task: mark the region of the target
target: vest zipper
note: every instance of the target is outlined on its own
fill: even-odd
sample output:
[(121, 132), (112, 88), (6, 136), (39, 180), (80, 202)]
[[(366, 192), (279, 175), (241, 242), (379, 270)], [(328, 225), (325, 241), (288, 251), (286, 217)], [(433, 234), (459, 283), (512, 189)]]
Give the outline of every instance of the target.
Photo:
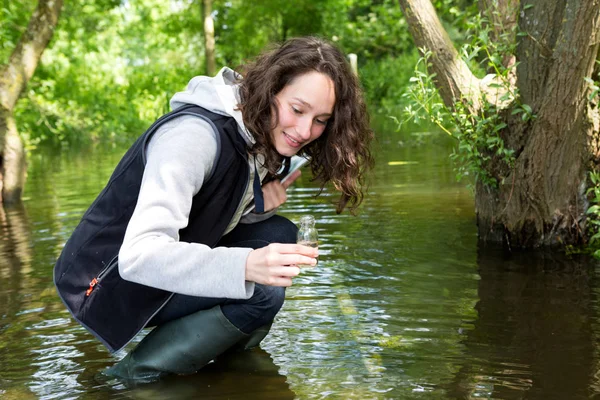
[(111, 271), (114, 267), (118, 265), (118, 255), (115, 255), (109, 262), (106, 267), (102, 270), (100, 272), (97, 277), (94, 277), (91, 282), (90, 281), (89, 287), (86, 291), (86, 298), (88, 295), (89, 297), (97, 283), (99, 283), (103, 276), (107, 273)]

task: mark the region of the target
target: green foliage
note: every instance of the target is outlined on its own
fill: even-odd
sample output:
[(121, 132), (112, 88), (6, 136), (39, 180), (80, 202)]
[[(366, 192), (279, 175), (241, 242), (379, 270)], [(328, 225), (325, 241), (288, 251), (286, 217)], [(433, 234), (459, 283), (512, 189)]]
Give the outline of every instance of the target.
[[(588, 77), (583, 78), (589, 85), (589, 92), (588, 101), (592, 102), (595, 101), (596, 97), (599, 95), (600, 91), (599, 83), (592, 78)], [(596, 66), (596, 70), (600, 64), (600, 60), (596, 60), (595, 62)], [(598, 56), (600, 57), (600, 52)]]
[(499, 132), (506, 127), (494, 105), (489, 104), (478, 114), (471, 114), (468, 102), (462, 101), (457, 101), (451, 110), (446, 107), (440, 98), (434, 83), (435, 74), (428, 74), (426, 66), (430, 66), (429, 60), (431, 52), (423, 50), (423, 56), (416, 65), (410, 86), (405, 95), (410, 100), (405, 109), (406, 114), (416, 122), (422, 119), (427, 119), (432, 122), (445, 132), (457, 139), (458, 143), (451, 157), (456, 164), (458, 180), (469, 176), (491, 187), (497, 186), (498, 182), (493, 170), (491, 161), (493, 157), (500, 157), (510, 168), (513, 163), (513, 151), (505, 147)]
[(492, 30), (489, 23), (485, 18), (477, 17), (469, 27), (472, 40), (461, 48), (460, 53), (463, 60), (476, 72), (490, 71), (485, 80), (490, 83), (488, 91), (482, 92), (481, 106), (475, 113), (469, 99), (456, 99), (451, 108), (446, 107), (440, 97), (435, 86), (435, 74), (430, 73), (432, 52), (426, 49), (420, 49), (422, 57), (416, 65), (410, 85), (405, 94), (409, 104), (405, 108), (406, 121), (428, 120), (450, 135), (457, 139), (457, 147), (451, 157), (456, 162), (457, 180), (468, 176), (490, 187), (497, 187), (499, 182), (504, 180), (514, 163), (514, 151), (506, 147), (501, 133), (507, 128), (506, 118), (502, 112), (506, 108), (511, 108), (511, 115), (519, 115), (524, 123), (536, 117), (529, 105), (521, 103), (518, 92), (511, 83), (511, 77), (517, 64), (504, 65), (504, 60), (515, 52), (516, 42), (508, 40), (512, 32), (505, 32), (495, 41), (490, 40)]
[(588, 77), (585, 77), (587, 78), (583, 78), (589, 83), (590, 89), (589, 100), (592, 101), (598, 94), (600, 90), (600, 88), (594, 80)]
[(586, 194), (590, 202), (590, 206), (586, 211), (587, 217), (587, 227), (589, 239), (589, 248), (595, 258), (600, 258), (600, 171), (595, 170), (589, 172), (589, 178), (591, 185), (588, 189)]
[(30, 17), (38, 2), (33, 0), (17, 2), (13, 1), (3, 0), (3, 3), (0, 7), (0, 64), (6, 63), (22, 34), (26, 28)]
[[(30, 148), (45, 144), (64, 146), (97, 141), (130, 141), (159, 115), (168, 109), (168, 100), (174, 92), (181, 90), (192, 76), (205, 73), (202, 0), (75, 0), (65, 3), (56, 32), (22, 98), (17, 105), (16, 114), (20, 131)], [(256, 55), (270, 43), (294, 36), (311, 34), (324, 37), (335, 42), (346, 52), (358, 54), (359, 72), (371, 109), (399, 116), (402, 90), (407, 83), (417, 57), (404, 17), (396, 0), (302, 0), (291, 2), (284, 0), (214, 0), (212, 7), (215, 24), (217, 65), (237, 67)], [(36, 0), (2, 0), (4, 5), (0, 10), (0, 60), (6, 62), (37, 4)], [(437, 0), (435, 4), (452, 36), (464, 38), (467, 17), (473, 5), (467, 0)]]
[(322, 10), (328, 10), (330, 0), (300, 0), (291, 2), (286, 0), (267, 0), (251, 3), (247, 0), (233, 0), (222, 3), (217, 2), (213, 5), (215, 24), (217, 63), (234, 67), (243, 64), (249, 59), (255, 56), (270, 43), (283, 41), (290, 37), (321, 33), (327, 13)]
[[(371, 111), (387, 115), (394, 118), (402, 114), (405, 102), (403, 95), (413, 71), (413, 67), (419, 56), (415, 48), (405, 19), (397, 0), (347, 0), (329, 3), (331, 7), (327, 8), (323, 35), (333, 41), (347, 53), (355, 53), (358, 57), (359, 73)], [(447, 25), (458, 36), (461, 28), (449, 17)], [(440, 9), (449, 9), (449, 0), (438, 1)], [(450, 16), (444, 12), (444, 16)]]
[(30, 148), (39, 144), (68, 145), (100, 140), (117, 141), (128, 141), (165, 110), (167, 94), (182, 88), (200, 63), (196, 46), (201, 34), (190, 35), (186, 32), (175, 33), (167, 23), (175, 11), (160, 1), (131, 1), (122, 5), (117, 1), (88, 2), (82, 0), (66, 4), (51, 47), (45, 51), (43, 60), (16, 111), (20, 130)]
[[(600, 170), (594, 169), (589, 172), (589, 187), (586, 193), (590, 206), (586, 211), (587, 217), (587, 232), (589, 239), (588, 246), (588, 250), (592, 253), (594, 257), (600, 259)], [(588, 99), (591, 102), (596, 102), (600, 92), (599, 83), (591, 78), (583, 78), (588, 82), (590, 93)], [(600, 64), (599, 60), (595, 60), (597, 64)]]
[(391, 116), (401, 115), (406, 102), (402, 98), (413, 72), (413, 68), (411, 66), (415, 64), (419, 58), (417, 51), (415, 50), (411, 52), (406, 52), (397, 57), (389, 55), (376, 60), (369, 59), (364, 62), (359, 69), (360, 79), (363, 85), (367, 101), (373, 111)]
[(436, 12), (448, 34), (453, 42), (460, 46), (468, 41), (469, 36), (468, 32), (470, 27), (473, 25), (472, 21), (479, 17), (479, 9), (476, 1), (468, 0), (432, 0)]
[(344, 13), (339, 13), (340, 7), (331, 7), (328, 12), (327, 25), (324, 30), (325, 35), (338, 44), (345, 52), (357, 54), (361, 68), (364, 63), (412, 53), (414, 48), (407, 24), (397, 0), (381, 0), (377, 1), (355, 0), (346, 2), (346, 8)]

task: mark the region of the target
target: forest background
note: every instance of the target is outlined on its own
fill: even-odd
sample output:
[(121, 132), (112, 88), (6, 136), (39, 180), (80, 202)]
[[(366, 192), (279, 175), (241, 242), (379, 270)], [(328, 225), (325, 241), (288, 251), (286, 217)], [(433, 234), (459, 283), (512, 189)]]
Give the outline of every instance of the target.
[[(129, 143), (157, 117), (168, 110), (168, 100), (173, 93), (184, 88), (191, 77), (206, 73), (203, 2), (199, 0), (94, 0), (74, 0), (65, 3), (52, 39), (15, 110), (18, 129), (30, 152), (39, 146), (69, 147), (98, 142)], [(264, 0), (258, 1), (236, 0), (228, 1), (216, 0), (211, 2), (215, 42), (215, 61), (218, 70), (221, 66), (237, 67), (249, 60), (269, 44), (294, 36), (311, 34), (327, 38), (341, 47), (344, 52), (358, 54), (358, 70), (372, 113), (401, 117), (404, 106), (403, 94), (419, 57), (398, 2), (394, 0)], [(0, 16), (0, 64), (6, 63), (25, 28), (38, 2), (33, 0), (3, 0)], [(470, 17), (477, 14), (476, 3), (469, 1), (438, 0), (433, 3), (453, 40), (458, 44), (468, 40)]]

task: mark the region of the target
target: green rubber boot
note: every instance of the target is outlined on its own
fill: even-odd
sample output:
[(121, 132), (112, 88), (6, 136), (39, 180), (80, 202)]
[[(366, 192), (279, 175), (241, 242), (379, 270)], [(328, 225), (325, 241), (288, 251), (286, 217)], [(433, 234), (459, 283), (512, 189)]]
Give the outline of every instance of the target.
[(244, 338), (243, 338), (234, 345), (227, 351), (228, 353), (235, 352), (239, 352), (251, 349), (258, 346), (267, 335), (269, 333), (272, 323), (269, 323), (258, 328)]
[(155, 381), (166, 375), (173, 374), (189, 374), (194, 373), (235, 344), (250, 336), (240, 331), (223, 315), (220, 306), (216, 306), (208, 310), (203, 310), (169, 322), (157, 327), (148, 334), (134, 349), (115, 365), (103, 372), (105, 376), (116, 378), (132, 383), (143, 383)]

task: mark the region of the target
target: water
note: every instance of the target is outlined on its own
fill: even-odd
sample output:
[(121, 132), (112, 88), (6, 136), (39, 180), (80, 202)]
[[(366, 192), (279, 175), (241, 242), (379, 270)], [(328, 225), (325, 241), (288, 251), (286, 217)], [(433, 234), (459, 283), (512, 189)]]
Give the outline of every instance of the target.
[(444, 136), (422, 133), (401, 135), (382, 127), (376, 152), (378, 164), (364, 205), (358, 217), (334, 213), (335, 194), (328, 189), (317, 199), (318, 188), (309, 181), (307, 171), (290, 193), (282, 214), (297, 222), (302, 215), (314, 214), (318, 228), (320, 256), (317, 269), (303, 270), (287, 293), (287, 301), (262, 349), (211, 364), (198, 374), (134, 388), (97, 380), (95, 375), (125, 354), (111, 355), (67, 314), (52, 285), (52, 267), (61, 247), (114, 168), (124, 149), (99, 148), (80, 154), (37, 154), (31, 158), (24, 205), (0, 213), (0, 396), (4, 399), (197, 399), (457, 399), (480, 398), (507, 399), (585, 399), (600, 394), (598, 300), (598, 266), (594, 261), (547, 254), (508, 254), (478, 247), (472, 193), (461, 183), (456, 183), (448, 156), (452, 143)]

